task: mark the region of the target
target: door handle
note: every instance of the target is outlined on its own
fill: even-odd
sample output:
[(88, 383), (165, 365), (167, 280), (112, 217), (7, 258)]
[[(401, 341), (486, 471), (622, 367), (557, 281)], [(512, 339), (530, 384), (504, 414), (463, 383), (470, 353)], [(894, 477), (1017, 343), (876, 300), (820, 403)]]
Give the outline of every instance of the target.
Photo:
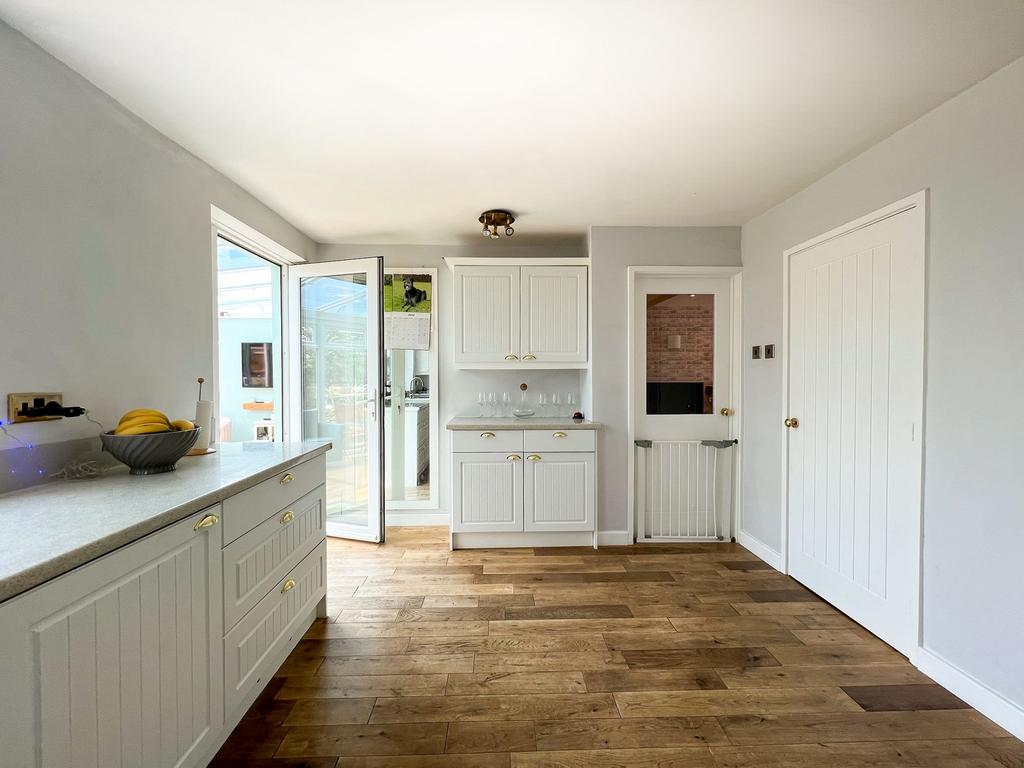
[(532, 361), (537, 359), (536, 355), (531, 354), (527, 353), (529, 354), (523, 355), (522, 360), (525, 361)]
[(542, 457), (536, 454), (531, 454), (526, 457), (528, 461), (534, 462), (538, 462), (542, 460)]
[(194, 530), (197, 531), (212, 527), (218, 523), (219, 519), (217, 515), (210, 514), (205, 516), (194, 525)]
[(799, 422), (798, 418), (790, 417), (785, 419), (784, 424), (787, 428), (795, 429), (799, 427)]
[(297, 585), (294, 579), (289, 578), (289, 579), (285, 581), (282, 587), (281, 592), (283, 594), (289, 592)]
[(488, 439), (495, 438), (495, 433), (490, 431), (485, 431), (480, 434), (480, 437), (483, 438)]
[(287, 485), (291, 483), (294, 479), (294, 475), (291, 473), (287, 473), (279, 479), (279, 485)]
[(553, 433), (553, 437), (556, 438), (566, 438), (567, 434), (566, 433), (561, 431), (558, 431)]
[(728, 417), (734, 414), (734, 410), (728, 407), (724, 407), (720, 409), (720, 415)]
[(282, 515), (279, 522), (283, 525), (287, 524), (293, 521), (295, 517), (295, 514), (293, 510), (288, 510)]
[(506, 355), (504, 359), (507, 361), (514, 361), (519, 359), (517, 355), (513, 354), (509, 353), (511, 354)]
[(378, 417), (377, 405), (378, 397), (378, 391), (375, 387), (372, 392), (373, 392), (372, 397), (367, 401), (370, 406), (371, 411), (370, 416), (373, 421), (376, 422)]
[(522, 460), (522, 457), (516, 454), (513, 454), (506, 457), (508, 461), (516, 462)]

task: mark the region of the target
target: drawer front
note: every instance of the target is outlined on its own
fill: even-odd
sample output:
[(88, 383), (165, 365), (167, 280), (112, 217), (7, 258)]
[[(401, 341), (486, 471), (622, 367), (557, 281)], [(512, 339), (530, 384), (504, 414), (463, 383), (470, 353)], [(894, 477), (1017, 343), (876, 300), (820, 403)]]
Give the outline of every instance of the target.
[(299, 499), (325, 483), (326, 471), (326, 458), (322, 455), (279, 473), (275, 476), (229, 498), (223, 502), (224, 531), (224, 544), (228, 544), (288, 507)]
[(495, 430), (463, 431), (452, 431), (452, 448), (455, 453), (506, 452), (515, 452), (523, 450), (524, 443), (523, 430)]
[(530, 430), (525, 432), (525, 452), (590, 452), (595, 450), (596, 445), (595, 434), (593, 430)]
[(325, 486), (321, 486), (229, 544), (223, 551), (224, 628), (231, 628), (266, 595), (275, 584), (325, 538)]
[[(225, 709), (229, 715), (237, 708), (251, 688), (268, 679), (276, 671), (269, 666), (276, 661), (281, 644), (297, 639), (291, 634), (297, 631), (297, 622), (310, 613), (325, 594), (326, 542), (322, 542), (279, 582), (224, 638)], [(293, 581), (295, 586), (284, 590)]]

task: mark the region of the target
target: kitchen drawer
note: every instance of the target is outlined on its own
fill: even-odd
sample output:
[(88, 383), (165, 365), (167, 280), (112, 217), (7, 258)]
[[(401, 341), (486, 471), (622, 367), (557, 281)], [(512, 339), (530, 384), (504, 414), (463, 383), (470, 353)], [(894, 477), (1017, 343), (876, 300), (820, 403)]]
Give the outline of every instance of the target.
[(524, 444), (523, 430), (469, 430), (463, 431), (452, 431), (452, 451), (458, 453), (501, 452), (522, 452)]
[(325, 538), (325, 486), (321, 486), (229, 544), (223, 551), (224, 627), (231, 628), (290, 570), (313, 548)]
[(267, 681), (273, 674), (283, 645), (298, 641), (299, 622), (313, 611), (319, 601), (325, 594), (326, 542), (322, 542), (272, 589), (224, 638), (225, 712), (230, 713), (235, 711), (252, 687)]
[(240, 493), (230, 497), (223, 502), (224, 534), (224, 545), (228, 544), (271, 517), (283, 511), (289, 506), (324, 483), (326, 470), (326, 460), (324, 455), (320, 455), (276, 475)]
[(596, 444), (594, 430), (566, 430), (529, 430), (525, 432), (525, 444), (524, 451), (529, 452), (594, 452)]

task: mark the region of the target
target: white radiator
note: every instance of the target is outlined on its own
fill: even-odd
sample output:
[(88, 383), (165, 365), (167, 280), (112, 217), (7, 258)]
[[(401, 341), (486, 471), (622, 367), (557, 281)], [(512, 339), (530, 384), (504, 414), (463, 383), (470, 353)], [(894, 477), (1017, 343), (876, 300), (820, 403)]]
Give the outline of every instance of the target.
[(637, 512), (637, 541), (713, 541), (721, 539), (726, 530), (719, 516), (720, 499), (727, 494), (720, 483), (719, 464), (728, 467), (727, 461), (719, 458), (720, 450), (712, 445), (705, 445), (700, 441), (639, 441), (636, 449), (635, 500)]

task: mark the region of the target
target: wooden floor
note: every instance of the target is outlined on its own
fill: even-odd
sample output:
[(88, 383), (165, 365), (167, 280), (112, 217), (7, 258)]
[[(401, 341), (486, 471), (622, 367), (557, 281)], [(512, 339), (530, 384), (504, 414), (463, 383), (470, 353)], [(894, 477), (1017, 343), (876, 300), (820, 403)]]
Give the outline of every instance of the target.
[(448, 552), (445, 528), (400, 528), (390, 529), (386, 546), (329, 541), (329, 620), (314, 625), (222, 749), (213, 765), (255, 768), (521, 768), (558, 767), (731, 768), (826, 766), (891, 766), (995, 768), (1024, 765), (1024, 745), (920, 673), (900, 655), (789, 578), (778, 574), (740, 546), (727, 544)]

